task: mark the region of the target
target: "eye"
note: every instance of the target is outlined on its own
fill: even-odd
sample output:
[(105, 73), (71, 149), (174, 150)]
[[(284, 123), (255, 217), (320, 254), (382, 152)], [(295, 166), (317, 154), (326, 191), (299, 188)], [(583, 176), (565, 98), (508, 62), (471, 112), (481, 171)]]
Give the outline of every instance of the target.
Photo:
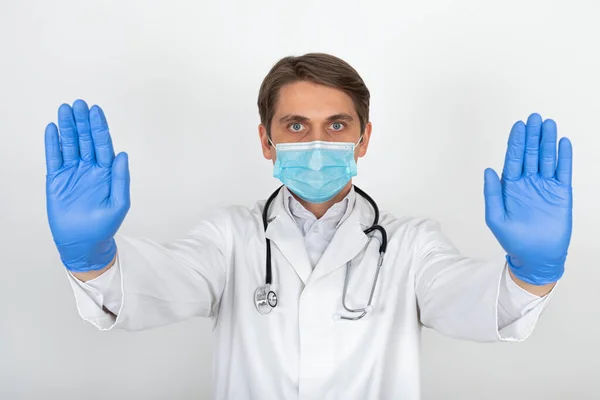
[(300, 123), (293, 123), (289, 125), (288, 128), (294, 132), (299, 132), (303, 129), (303, 125)]
[(333, 122), (329, 127), (335, 131), (339, 131), (343, 129), (344, 128), (344, 124), (340, 122)]

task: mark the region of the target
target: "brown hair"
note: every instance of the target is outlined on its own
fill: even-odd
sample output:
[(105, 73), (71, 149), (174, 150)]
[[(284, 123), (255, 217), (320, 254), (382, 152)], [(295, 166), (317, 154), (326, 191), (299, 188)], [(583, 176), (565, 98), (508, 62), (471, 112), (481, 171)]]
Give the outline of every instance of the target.
[(352, 98), (360, 123), (361, 134), (369, 120), (369, 111), (370, 93), (364, 82), (355, 69), (342, 59), (325, 53), (309, 53), (298, 57), (292, 56), (284, 57), (274, 65), (264, 79), (259, 90), (258, 105), (261, 122), (266, 128), (267, 133), (270, 137), (270, 129), (278, 98), (280, 88), (285, 85), (297, 81), (307, 81), (328, 86), (342, 90)]

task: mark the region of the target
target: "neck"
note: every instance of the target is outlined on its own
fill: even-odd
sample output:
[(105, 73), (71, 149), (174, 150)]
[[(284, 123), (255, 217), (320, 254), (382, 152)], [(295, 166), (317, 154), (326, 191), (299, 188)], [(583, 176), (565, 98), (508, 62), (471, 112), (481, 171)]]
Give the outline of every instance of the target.
[(352, 187), (352, 181), (350, 181), (335, 197), (328, 201), (323, 203), (311, 203), (304, 200), (300, 198), (294, 194), (290, 191), (296, 200), (300, 202), (306, 210), (310, 211), (319, 220), (327, 211), (330, 207), (339, 202), (347, 196), (350, 191)]

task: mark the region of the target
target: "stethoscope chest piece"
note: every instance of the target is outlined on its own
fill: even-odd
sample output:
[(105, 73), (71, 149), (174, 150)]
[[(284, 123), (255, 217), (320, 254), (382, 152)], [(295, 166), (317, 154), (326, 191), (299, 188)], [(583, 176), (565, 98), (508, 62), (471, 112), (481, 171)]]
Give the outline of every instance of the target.
[(270, 285), (266, 285), (264, 286), (259, 286), (256, 290), (254, 296), (255, 304), (257, 309), (261, 314), (265, 315), (270, 313), (273, 308), (277, 306), (277, 296), (275, 292), (270, 289)]

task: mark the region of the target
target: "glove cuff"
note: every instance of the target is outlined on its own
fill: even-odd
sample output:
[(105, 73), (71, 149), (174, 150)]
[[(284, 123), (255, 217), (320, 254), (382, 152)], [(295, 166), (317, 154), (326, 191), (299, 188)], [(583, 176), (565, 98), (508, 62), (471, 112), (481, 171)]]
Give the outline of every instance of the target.
[(543, 264), (534, 265), (521, 263), (515, 258), (507, 254), (506, 256), (507, 264), (511, 271), (516, 277), (525, 282), (533, 285), (540, 286), (557, 282), (564, 275), (564, 264), (555, 265)]
[(86, 254), (67, 261), (61, 257), (62, 262), (69, 271), (74, 272), (86, 272), (100, 270), (107, 266), (113, 259), (116, 253), (117, 249), (115, 240), (112, 238), (103, 242), (84, 252)]

